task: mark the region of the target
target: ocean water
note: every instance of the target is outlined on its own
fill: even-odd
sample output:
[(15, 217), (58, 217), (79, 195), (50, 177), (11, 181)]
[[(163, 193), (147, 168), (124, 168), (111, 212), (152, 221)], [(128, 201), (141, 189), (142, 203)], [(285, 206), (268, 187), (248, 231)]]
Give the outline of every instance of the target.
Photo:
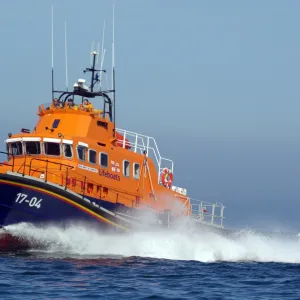
[(24, 251), (4, 252), (0, 253), (0, 299), (300, 299), (300, 239), (297, 235), (285, 236), (270, 236), (245, 230), (232, 237), (226, 237), (215, 233), (180, 230), (176, 232), (141, 232), (120, 236), (102, 233), (91, 228), (74, 226), (63, 230), (55, 227), (41, 229), (25, 224), (6, 227), (14, 235), (42, 243), (44, 248)]

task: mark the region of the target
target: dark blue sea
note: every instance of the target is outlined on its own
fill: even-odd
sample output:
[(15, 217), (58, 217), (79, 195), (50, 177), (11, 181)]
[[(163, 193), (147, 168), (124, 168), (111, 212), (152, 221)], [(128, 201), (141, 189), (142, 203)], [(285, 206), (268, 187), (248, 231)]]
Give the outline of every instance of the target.
[(104, 233), (88, 228), (74, 226), (64, 230), (53, 227), (40, 229), (24, 224), (8, 227), (13, 234), (38, 241), (44, 245), (44, 249), (33, 249), (20, 251), (2, 252), (0, 256), (1, 275), (0, 284), (0, 299), (172, 299), (300, 299), (300, 238), (296, 235), (287, 237), (279, 235), (273, 236), (243, 230), (233, 237), (208, 232), (204, 233), (180, 231), (175, 232), (133, 233), (121, 237)]

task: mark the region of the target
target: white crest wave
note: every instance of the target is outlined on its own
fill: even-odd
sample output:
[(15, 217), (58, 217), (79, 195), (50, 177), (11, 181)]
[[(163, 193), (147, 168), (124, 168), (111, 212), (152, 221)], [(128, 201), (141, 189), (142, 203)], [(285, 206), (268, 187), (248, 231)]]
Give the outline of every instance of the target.
[(39, 228), (29, 224), (23, 223), (21, 224), (7, 226), (6, 229), (15, 236), (20, 237), (40, 243), (46, 246), (46, 251), (52, 253), (59, 252), (67, 255), (75, 255), (79, 258), (86, 255), (101, 256), (121, 256), (125, 257), (134, 256), (178, 260), (194, 260), (204, 262), (227, 261), (285, 262), (288, 263), (300, 263), (300, 238), (295, 235), (293, 237), (273, 236), (252, 232), (248, 230), (238, 232), (233, 236), (230, 237), (207, 231), (206, 232), (181, 230), (177, 231), (143, 232), (134, 232), (127, 234), (120, 235), (104, 233), (88, 227), (80, 226), (73, 226), (63, 229), (53, 226), (45, 228)]

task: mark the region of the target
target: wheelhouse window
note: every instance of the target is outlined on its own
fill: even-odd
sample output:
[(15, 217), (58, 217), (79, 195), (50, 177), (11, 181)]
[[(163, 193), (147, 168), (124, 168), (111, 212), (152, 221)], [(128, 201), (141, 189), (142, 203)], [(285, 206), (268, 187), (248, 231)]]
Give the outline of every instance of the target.
[(56, 156), (60, 156), (60, 145), (59, 143), (49, 142), (44, 142), (44, 150), (46, 155)]
[(89, 149), (89, 162), (93, 164), (96, 164), (96, 158), (97, 154), (95, 150)]
[(72, 145), (68, 144), (63, 144), (63, 153), (66, 158), (71, 158), (73, 155), (72, 149)]
[(108, 156), (107, 154), (102, 152), (101, 154), (100, 152), (100, 165), (105, 168), (109, 167), (108, 166)]
[(60, 122), (60, 119), (56, 119), (53, 121), (52, 128), (54, 128), (54, 129), (58, 127)]
[(123, 174), (124, 176), (129, 177), (130, 175), (130, 162), (126, 160), (124, 160), (123, 163)]
[(133, 176), (135, 179), (139, 179), (140, 177), (140, 165), (138, 163), (134, 163), (133, 166)]
[(21, 142), (14, 142), (10, 144), (10, 153), (15, 156), (20, 155), (24, 154), (23, 153), (23, 149), (22, 144)]
[(87, 160), (86, 159), (86, 147), (82, 146), (78, 145), (80, 146), (77, 146), (77, 153), (78, 159), (82, 160), (83, 161)]
[(41, 154), (41, 147), (40, 142), (34, 141), (27, 141), (29, 142), (25, 142), (25, 148), (26, 154), (37, 155)]

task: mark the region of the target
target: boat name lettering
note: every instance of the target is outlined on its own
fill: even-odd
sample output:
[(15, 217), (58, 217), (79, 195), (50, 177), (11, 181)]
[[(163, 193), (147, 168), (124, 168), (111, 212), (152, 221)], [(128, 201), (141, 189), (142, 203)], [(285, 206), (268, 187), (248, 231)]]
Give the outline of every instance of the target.
[(101, 169), (100, 170), (99, 175), (102, 176), (107, 177), (107, 178), (115, 180), (120, 181), (120, 176), (116, 174), (109, 173), (108, 171)]
[(78, 164), (78, 168), (88, 171), (96, 173), (98, 173), (98, 170), (95, 168), (89, 167), (84, 165)]
[(28, 195), (23, 193), (18, 193), (16, 196), (15, 202), (20, 204), (24, 202), (25, 203), (26, 203), (31, 207), (36, 207), (38, 210), (41, 207), (42, 199), (38, 199), (37, 197), (28, 198)]

